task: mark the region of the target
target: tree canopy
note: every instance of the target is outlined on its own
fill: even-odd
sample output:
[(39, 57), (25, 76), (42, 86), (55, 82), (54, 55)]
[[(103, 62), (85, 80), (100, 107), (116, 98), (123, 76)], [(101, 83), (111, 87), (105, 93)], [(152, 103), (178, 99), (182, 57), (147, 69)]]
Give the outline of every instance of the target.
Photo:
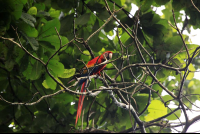
[[(200, 120), (200, 115), (190, 120), (188, 117), (187, 111), (191, 109), (195, 101), (200, 99), (200, 80), (193, 78), (196, 70), (199, 69), (200, 62), (199, 45), (192, 43), (188, 35), (182, 34), (186, 31), (191, 32), (191, 26), (195, 29), (200, 28), (200, 1), (196, 0), (0, 0), (0, 103), (0, 132), (38, 132), (40, 133), (55, 132), (150, 132), (157, 133), (172, 132), (176, 126), (183, 126), (182, 132), (187, 132), (188, 128), (195, 122)], [(77, 89), (77, 84), (81, 78), (77, 76), (81, 73), (80, 70), (90, 60), (97, 56), (101, 55), (104, 51), (113, 51), (113, 58), (108, 63), (101, 76), (94, 75), (88, 76), (89, 82), (86, 93), (80, 93)], [(79, 95), (86, 95), (81, 116), (75, 128), (75, 123), (77, 104)], [(179, 119), (181, 114), (184, 114), (185, 122), (172, 123), (173, 120)], [(166, 7), (162, 12), (162, 16), (156, 13), (156, 9), (162, 6)], [(138, 7), (135, 14), (130, 13), (133, 4)], [(176, 108), (169, 107), (170, 102), (175, 104)], [(76, 78), (76, 82), (68, 83), (72, 78)], [(182, 29), (178, 28), (177, 24), (182, 24)], [(160, 95), (165, 91), (167, 95)], [(185, 11), (185, 16), (180, 11)], [(186, 20), (181, 20), (183, 16)]]

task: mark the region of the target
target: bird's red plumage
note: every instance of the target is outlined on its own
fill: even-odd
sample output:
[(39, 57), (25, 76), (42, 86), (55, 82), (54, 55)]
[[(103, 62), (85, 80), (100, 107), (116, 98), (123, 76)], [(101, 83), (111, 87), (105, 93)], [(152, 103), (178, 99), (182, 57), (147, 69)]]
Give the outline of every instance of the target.
[[(110, 60), (108, 59), (112, 58), (112, 53), (111, 51), (107, 51), (105, 52), (99, 56), (97, 57), (96, 57), (88, 62), (86, 66), (87, 66), (87, 68), (94, 67), (97, 63), (97, 65), (105, 61), (107, 59)], [(79, 98), (78, 106), (77, 111), (75, 126), (76, 126), (78, 119), (79, 117), (80, 119), (83, 103), (83, 101), (85, 97), (84, 95), (80, 95)], [(102, 65), (95, 67), (91, 73), (88, 75), (93, 75), (97, 74), (100, 75), (100, 72), (105, 68), (107, 64), (103, 64), (105, 65)], [(81, 92), (85, 92), (86, 91), (85, 86), (86, 81), (85, 81), (82, 83)], [(85, 66), (85, 70), (83, 71), (83, 75), (88, 74), (87, 70)], [(106, 59), (104, 58), (106, 57)]]

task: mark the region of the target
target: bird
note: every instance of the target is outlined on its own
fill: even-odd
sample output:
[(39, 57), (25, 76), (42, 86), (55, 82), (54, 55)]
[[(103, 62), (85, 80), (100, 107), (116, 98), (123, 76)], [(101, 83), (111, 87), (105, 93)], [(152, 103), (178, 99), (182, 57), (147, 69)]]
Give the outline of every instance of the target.
[[(82, 77), (87, 76), (94, 75), (98, 74), (97, 75), (101, 76), (100, 72), (105, 68), (107, 64), (105, 64), (97, 66), (96, 65), (103, 63), (111, 59), (112, 59), (112, 57), (113, 53), (111, 51), (107, 51), (101, 54), (101, 55), (96, 57), (89, 61), (88, 62), (86, 65), (86, 67), (84, 67), (80, 70), (82, 70), (82, 74), (80, 76)], [(81, 115), (81, 114), (83, 103), (85, 96), (86, 95), (80, 95), (79, 98), (77, 111), (75, 125), (76, 127), (77, 122)], [(85, 87), (87, 79), (83, 79), (79, 81), (78, 86), (82, 85), (81, 88), (81, 92), (85, 92), (86, 91)], [(88, 70), (91, 68), (92, 69), (89, 73)], [(76, 79), (72, 79), (72, 80), (67, 83), (69, 83), (74, 80)]]

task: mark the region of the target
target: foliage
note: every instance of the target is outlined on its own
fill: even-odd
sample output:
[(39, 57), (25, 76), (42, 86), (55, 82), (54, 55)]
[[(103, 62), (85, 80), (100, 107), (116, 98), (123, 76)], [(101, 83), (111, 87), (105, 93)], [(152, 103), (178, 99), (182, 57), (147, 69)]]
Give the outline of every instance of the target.
[[(143, 132), (139, 129), (143, 124), (146, 132), (171, 132), (174, 125), (167, 122), (180, 117), (182, 111), (186, 111), (185, 105), (189, 110), (196, 100), (200, 100), (199, 94), (200, 90), (199, 83), (200, 81), (194, 78), (194, 73), (199, 67), (199, 46), (191, 43), (187, 35), (181, 34), (185, 29), (190, 33), (191, 26), (195, 29), (200, 28), (200, 20), (198, 8), (200, 8), (200, 1), (178, 0), (97, 0), (0, 0), (0, 74), (0, 128), (1, 132), (76, 132), (81, 131), (86, 132), (90, 131), (95, 132), (129, 132), (133, 131), (133, 125), (137, 125), (134, 131)], [(107, 65), (100, 78), (92, 78), (88, 89), (94, 93), (98, 90), (104, 90), (95, 97), (87, 96), (83, 105), (84, 113), (84, 118), (83, 123), (80, 118), (76, 127), (74, 126), (79, 92), (75, 91), (75, 83), (68, 83), (88, 61), (104, 52), (105, 51), (111, 51), (114, 53), (112, 62)], [(162, 16), (157, 15), (155, 8), (165, 6)], [(130, 14), (133, 3), (139, 8), (135, 14)], [(170, 102), (174, 102), (177, 108), (172, 109), (168, 106)], [(181, 10), (185, 11), (187, 18), (182, 20)], [(177, 30), (177, 23), (184, 24), (181, 30)], [(122, 103), (130, 108), (123, 108), (116, 104)], [(106, 87), (113, 91), (114, 95), (103, 89)], [(168, 95), (160, 96), (163, 91), (167, 91)], [(187, 131), (188, 126), (186, 125), (183, 132)], [(136, 112), (133, 112), (130, 107), (134, 108)], [(172, 75), (174, 79), (169, 79)], [(192, 125), (191, 121), (187, 125)], [(89, 111), (92, 115), (88, 116)], [(104, 84), (106, 80), (108, 85)], [(109, 38), (111, 35), (113, 39)]]

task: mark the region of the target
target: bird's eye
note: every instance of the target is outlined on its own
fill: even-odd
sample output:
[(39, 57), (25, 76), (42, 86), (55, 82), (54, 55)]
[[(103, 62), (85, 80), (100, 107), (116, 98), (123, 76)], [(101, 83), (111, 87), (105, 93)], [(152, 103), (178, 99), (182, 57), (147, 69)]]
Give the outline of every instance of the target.
[[(109, 59), (108, 58), (110, 57), (108, 57), (108, 53), (106, 53), (104, 54), (105, 58)], [(106, 60), (106, 59), (105, 59), (105, 60)]]

